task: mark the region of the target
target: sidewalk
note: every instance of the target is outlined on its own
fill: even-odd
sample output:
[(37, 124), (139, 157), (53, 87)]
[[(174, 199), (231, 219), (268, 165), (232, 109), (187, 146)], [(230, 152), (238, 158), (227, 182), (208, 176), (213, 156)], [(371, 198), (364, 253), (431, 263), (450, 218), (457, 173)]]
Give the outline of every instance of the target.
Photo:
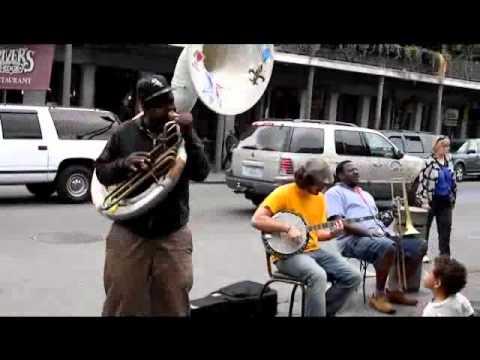
[[(368, 304), (364, 304), (361, 285), (357, 291), (356, 291), (341, 311), (336, 315), (339, 317), (420, 317), (424, 308), (432, 297), (431, 292), (422, 286), (419, 292), (413, 293), (408, 293), (407, 296), (419, 300), (417, 306), (407, 306), (395, 305), (397, 312), (393, 315), (382, 314), (370, 308)], [(476, 272), (472, 272), (468, 274), (468, 282), (466, 288), (461, 291), (470, 301), (475, 311), (475, 316), (480, 316), (480, 273)], [(288, 316), (288, 309), (290, 290), (289, 286), (282, 285), (274, 286), (271, 287), (278, 291), (278, 312), (277, 316), (281, 317)], [(367, 278), (366, 283), (366, 290), (367, 296), (375, 291), (375, 278)], [(297, 291), (293, 315), (297, 317), (300, 316), (300, 296)], [(424, 264), (424, 273), (431, 268), (431, 264)]]
[(225, 177), (225, 172), (223, 171), (217, 172), (211, 171), (207, 178), (204, 182), (198, 184), (223, 184), (226, 182)]

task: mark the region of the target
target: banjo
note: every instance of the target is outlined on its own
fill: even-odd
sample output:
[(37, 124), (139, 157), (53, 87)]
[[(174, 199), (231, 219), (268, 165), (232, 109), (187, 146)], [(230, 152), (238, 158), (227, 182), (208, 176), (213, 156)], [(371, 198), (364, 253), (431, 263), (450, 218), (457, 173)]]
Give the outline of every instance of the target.
[[(290, 212), (279, 212), (272, 217), (273, 219), (296, 227), (302, 234), (298, 239), (294, 240), (289, 239), (286, 233), (266, 233), (262, 234), (262, 239), (267, 252), (280, 258), (286, 258), (303, 252), (307, 245), (310, 239), (310, 232), (325, 229), (329, 229), (334, 227), (336, 223), (336, 220), (320, 224), (308, 226), (300, 215)], [(345, 223), (356, 223), (383, 217), (387, 215), (389, 211), (375, 215), (349, 219), (341, 219)]]

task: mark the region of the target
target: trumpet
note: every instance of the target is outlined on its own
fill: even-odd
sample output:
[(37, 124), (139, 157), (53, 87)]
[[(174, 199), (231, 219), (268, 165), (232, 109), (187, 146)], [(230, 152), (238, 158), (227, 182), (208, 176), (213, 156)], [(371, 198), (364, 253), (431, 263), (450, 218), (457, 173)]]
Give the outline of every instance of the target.
[[(396, 231), (398, 238), (398, 253), (396, 257), (396, 265), (397, 277), (400, 286), (403, 290), (407, 290), (406, 268), (405, 261), (405, 255), (402, 242), (404, 236), (417, 235), (421, 233), (414, 227), (408, 202), (408, 197), (405, 181), (393, 182), (392, 180), (391, 185), (391, 192), (394, 209), (394, 218)], [(394, 185), (401, 184), (402, 192), (402, 197), (399, 196), (395, 196)], [(405, 212), (405, 227), (403, 227), (402, 214), (402, 204)]]
[[(417, 235), (421, 233), (414, 227), (409, 207), (407, 190), (406, 189), (406, 185), (404, 181), (399, 182), (391, 182), (391, 188), (392, 200), (396, 208), (400, 229), (398, 230), (402, 232), (402, 236), (409, 235)], [(401, 184), (402, 188), (402, 197), (395, 197), (394, 184)], [(399, 220), (401, 220), (402, 201), (403, 202), (403, 206), (405, 213), (405, 229), (401, 229), (403, 222)]]

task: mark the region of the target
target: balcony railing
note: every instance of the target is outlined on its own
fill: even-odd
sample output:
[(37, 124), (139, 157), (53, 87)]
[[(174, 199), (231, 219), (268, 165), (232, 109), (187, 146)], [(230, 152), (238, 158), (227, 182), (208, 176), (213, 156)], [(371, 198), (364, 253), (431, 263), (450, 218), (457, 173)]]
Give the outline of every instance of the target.
[[(432, 75), (438, 75), (439, 62), (438, 57), (433, 51), (414, 47), (403, 47), (399, 45), (346, 45), (302, 44), (279, 44), (275, 46), (277, 51), (322, 58), (332, 60), (369, 65)], [(471, 81), (480, 81), (480, 63), (460, 58), (453, 58), (448, 60), (447, 67), (446, 76), (452, 78)]]

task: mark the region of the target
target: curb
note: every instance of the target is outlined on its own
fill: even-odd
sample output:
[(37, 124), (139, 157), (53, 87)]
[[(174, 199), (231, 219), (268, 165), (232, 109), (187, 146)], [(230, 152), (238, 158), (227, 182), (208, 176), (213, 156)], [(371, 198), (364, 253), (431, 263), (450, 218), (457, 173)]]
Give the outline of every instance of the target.
[(201, 185), (202, 184), (206, 185), (209, 184), (226, 184), (226, 181), (224, 180), (215, 180), (207, 181), (208, 180), (201, 182), (192, 182), (192, 183)]
[(226, 184), (226, 180), (224, 177), (223, 180), (220, 176), (217, 176), (208, 178), (203, 181), (199, 182), (191, 181), (190, 182), (194, 184)]

